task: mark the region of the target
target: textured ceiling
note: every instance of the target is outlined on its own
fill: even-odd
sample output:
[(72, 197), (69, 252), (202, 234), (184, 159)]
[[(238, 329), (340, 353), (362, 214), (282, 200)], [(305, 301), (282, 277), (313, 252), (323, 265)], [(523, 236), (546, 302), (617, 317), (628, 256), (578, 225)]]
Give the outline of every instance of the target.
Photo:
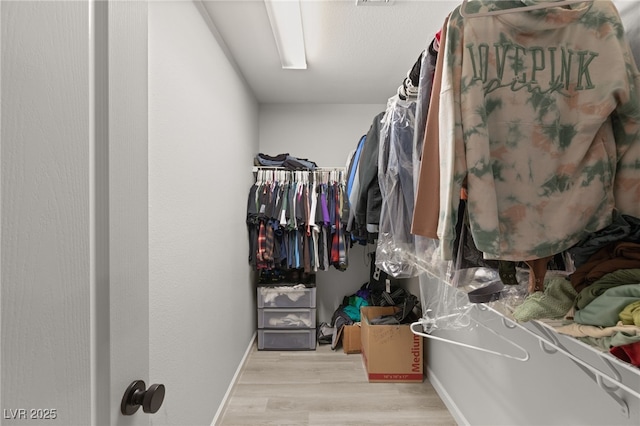
[(390, 6), (371, 5), (357, 7), (355, 0), (300, 0), (308, 68), (304, 70), (282, 70), (263, 0), (207, 1), (203, 4), (241, 72), (261, 103), (384, 103), (394, 94), (409, 70), (442, 24), (447, 14), (457, 6), (458, 1), (409, 1), (397, 0)]

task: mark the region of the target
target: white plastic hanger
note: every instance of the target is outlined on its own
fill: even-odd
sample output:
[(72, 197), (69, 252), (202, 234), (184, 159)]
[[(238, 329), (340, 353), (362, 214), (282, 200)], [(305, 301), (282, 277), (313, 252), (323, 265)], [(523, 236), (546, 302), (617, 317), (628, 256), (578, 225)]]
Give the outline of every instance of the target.
[(460, 10), (461, 16), (465, 18), (474, 18), (479, 17), (500, 15), (504, 14), (524, 12), (526, 11), (543, 9), (553, 7), (557, 7), (592, 1), (594, 0), (572, 0), (552, 1), (540, 3), (533, 5), (500, 10), (496, 10), (484, 12), (468, 13), (466, 11), (466, 6), (469, 0), (463, 0)]
[(475, 320), (471, 319), (478, 326), (483, 328), (514, 347), (523, 352), (523, 356), (516, 356), (480, 347), (449, 339), (436, 336), (418, 331), (413, 326), (423, 326), (425, 321), (424, 319), (415, 322), (410, 324), (410, 329), (412, 333), (420, 336), (449, 343), (453, 345), (459, 346), (474, 350), (491, 354), (518, 361), (525, 362), (529, 360), (530, 356), (529, 352), (521, 346), (499, 334), (490, 328)]

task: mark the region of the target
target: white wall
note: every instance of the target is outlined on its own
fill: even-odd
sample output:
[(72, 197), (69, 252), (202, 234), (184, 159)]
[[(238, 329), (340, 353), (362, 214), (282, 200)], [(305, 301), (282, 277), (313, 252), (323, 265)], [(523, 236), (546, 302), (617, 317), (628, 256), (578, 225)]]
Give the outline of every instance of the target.
[[(355, 149), (362, 135), (366, 134), (375, 116), (386, 109), (386, 104), (261, 104), (259, 116), (259, 151), (269, 155), (288, 153), (297, 157), (310, 159), (322, 167), (346, 167), (347, 158), (350, 152)], [(320, 271), (316, 274), (317, 290), (317, 307), (318, 321), (330, 322), (332, 315), (341, 302), (343, 297), (355, 293), (369, 278), (369, 265), (364, 246), (355, 245), (349, 253), (349, 268), (343, 272), (331, 268), (329, 271)]]
[(375, 115), (386, 110), (386, 99), (379, 104), (260, 104), (259, 150), (263, 153), (271, 155), (287, 152), (294, 156), (309, 159), (324, 167), (345, 166), (349, 152), (355, 148), (361, 136), (367, 133)]
[(151, 417), (152, 424), (195, 425), (210, 424), (255, 331), (255, 292), (248, 262), (248, 247), (245, 220), (248, 189), (252, 182), (252, 157), (257, 152), (258, 130), (257, 103), (235, 72), (192, 2), (149, 2), (149, 58), (150, 314), (150, 377), (153, 382), (165, 383), (167, 391), (165, 402), (159, 412)]

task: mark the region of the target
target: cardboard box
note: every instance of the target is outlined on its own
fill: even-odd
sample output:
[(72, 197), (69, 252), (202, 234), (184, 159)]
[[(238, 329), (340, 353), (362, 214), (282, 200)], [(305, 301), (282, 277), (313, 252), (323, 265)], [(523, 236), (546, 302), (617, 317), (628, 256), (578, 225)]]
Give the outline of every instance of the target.
[(423, 338), (412, 333), (408, 324), (396, 325), (381, 325), (371, 324), (370, 320), (380, 316), (395, 313), (396, 309), (392, 307), (369, 306), (361, 308), (361, 333), (362, 355), (369, 382), (423, 382)]
[(356, 324), (352, 325), (345, 325), (343, 328), (342, 344), (344, 353), (349, 354), (354, 354), (361, 353), (361, 329), (360, 324)]

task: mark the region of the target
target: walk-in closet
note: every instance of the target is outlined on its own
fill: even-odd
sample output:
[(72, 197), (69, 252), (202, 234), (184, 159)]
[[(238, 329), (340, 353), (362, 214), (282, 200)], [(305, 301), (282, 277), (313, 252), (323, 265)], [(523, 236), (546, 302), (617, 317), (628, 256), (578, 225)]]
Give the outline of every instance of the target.
[(0, 425), (374, 425), (639, 425), (640, 421), (640, 2), (636, 0), (126, 0), (30, 1), (0, 1)]

